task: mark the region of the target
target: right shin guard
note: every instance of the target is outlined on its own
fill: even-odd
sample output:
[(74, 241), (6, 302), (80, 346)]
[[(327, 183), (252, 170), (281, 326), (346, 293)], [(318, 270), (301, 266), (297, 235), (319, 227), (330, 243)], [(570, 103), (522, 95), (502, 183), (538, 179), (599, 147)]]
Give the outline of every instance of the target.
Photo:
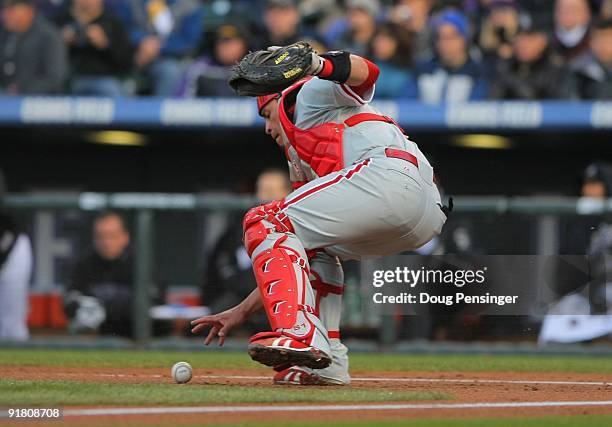
[(344, 290), (344, 275), (342, 267), (337, 257), (332, 256), (323, 251), (318, 251), (310, 260), (311, 273), (310, 280), (312, 287), (315, 292), (315, 311), (325, 327), (328, 331), (328, 337), (332, 339), (340, 337), (339, 327), (341, 318), (342, 304), (342, 297)]

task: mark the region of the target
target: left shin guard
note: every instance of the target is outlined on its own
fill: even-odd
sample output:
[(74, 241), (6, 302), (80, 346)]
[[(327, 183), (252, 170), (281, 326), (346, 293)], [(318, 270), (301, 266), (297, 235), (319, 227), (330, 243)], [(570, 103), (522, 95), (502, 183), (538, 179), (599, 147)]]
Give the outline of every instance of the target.
[[(259, 217), (253, 221), (245, 221), (245, 245), (252, 256), (254, 272), (265, 310), (273, 331), (318, 348), (329, 354), (329, 341), (326, 330), (315, 313), (315, 298), (309, 279), (310, 270), (305, 251), (300, 241), (292, 231), (283, 229), (285, 222), (277, 224), (274, 217), (269, 216), (270, 211), (264, 208), (263, 212), (257, 212)], [(279, 212), (273, 212), (276, 217)]]

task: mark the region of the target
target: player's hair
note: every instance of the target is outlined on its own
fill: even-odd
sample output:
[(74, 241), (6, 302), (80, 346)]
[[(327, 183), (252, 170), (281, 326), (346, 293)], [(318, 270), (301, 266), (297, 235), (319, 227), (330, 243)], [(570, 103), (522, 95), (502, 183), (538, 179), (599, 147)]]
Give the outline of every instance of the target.
[(106, 210), (100, 212), (96, 214), (93, 220), (94, 226), (98, 222), (107, 218), (116, 217), (120, 222), (124, 230), (129, 233), (129, 231), (126, 220), (122, 214), (117, 211), (113, 210)]

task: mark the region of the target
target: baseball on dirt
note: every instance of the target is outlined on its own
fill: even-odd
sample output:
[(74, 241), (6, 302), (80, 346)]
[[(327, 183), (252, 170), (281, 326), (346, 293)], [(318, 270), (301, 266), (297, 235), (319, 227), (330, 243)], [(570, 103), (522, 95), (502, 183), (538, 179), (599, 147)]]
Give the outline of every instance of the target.
[(173, 365), (171, 372), (172, 376), (176, 383), (183, 384), (188, 382), (192, 379), (193, 372), (192, 368), (190, 364), (186, 362), (178, 362)]

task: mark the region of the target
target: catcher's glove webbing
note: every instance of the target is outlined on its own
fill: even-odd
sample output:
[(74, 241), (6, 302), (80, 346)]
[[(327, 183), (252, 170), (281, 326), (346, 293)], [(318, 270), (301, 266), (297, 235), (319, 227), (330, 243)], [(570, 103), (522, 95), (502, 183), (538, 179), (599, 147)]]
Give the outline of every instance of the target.
[(284, 47), (271, 47), (267, 49), (249, 53), (237, 64), (233, 68), (229, 83), (239, 96), (260, 96), (279, 92), (305, 76), (317, 71), (321, 67), (320, 60), (310, 45), (304, 42), (298, 42)]

